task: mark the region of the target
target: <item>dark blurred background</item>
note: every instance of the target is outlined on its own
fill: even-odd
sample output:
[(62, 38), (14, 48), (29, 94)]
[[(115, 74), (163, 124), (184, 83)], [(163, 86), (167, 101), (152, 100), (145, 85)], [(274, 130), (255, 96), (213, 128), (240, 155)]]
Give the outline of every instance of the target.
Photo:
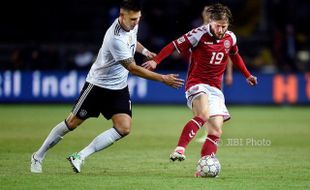
[[(243, 0), (204, 1), (190, 0), (142, 0), (143, 10), (143, 16), (141, 20), (138, 39), (150, 50), (158, 52), (163, 46), (202, 23), (201, 14), (204, 6), (215, 2), (219, 2), (229, 6), (232, 11), (234, 20), (229, 29), (237, 35), (240, 52), (250, 70), (265, 73), (297, 73), (310, 71), (310, 30), (308, 26), (310, 18), (310, 0), (253, 0), (249, 1)], [(0, 70), (88, 70), (96, 57), (106, 30), (119, 13), (118, 1), (106, 0), (46, 0), (42, 1), (36, 0), (20, 1), (12, 0), (0, 6)], [(158, 69), (165, 70), (185, 70), (188, 62), (176, 54), (165, 60), (166, 64), (161, 64)], [(137, 54), (138, 63), (142, 62), (143, 58)]]

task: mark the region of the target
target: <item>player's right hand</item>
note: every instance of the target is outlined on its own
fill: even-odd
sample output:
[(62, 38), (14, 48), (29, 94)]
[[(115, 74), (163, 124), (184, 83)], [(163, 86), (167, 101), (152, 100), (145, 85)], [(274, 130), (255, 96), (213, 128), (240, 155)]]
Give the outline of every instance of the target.
[(150, 60), (142, 64), (142, 68), (143, 67), (146, 69), (151, 70), (155, 70), (157, 66), (157, 64), (154, 60)]
[(253, 86), (257, 85), (258, 81), (257, 83), (257, 77), (256, 77), (252, 75), (246, 79), (249, 85)]
[(174, 88), (179, 88), (183, 86), (184, 84), (184, 80), (177, 77), (180, 75), (176, 74), (168, 74), (166, 75), (162, 75), (163, 80), (163, 84), (164, 82), (165, 84), (170, 86)]

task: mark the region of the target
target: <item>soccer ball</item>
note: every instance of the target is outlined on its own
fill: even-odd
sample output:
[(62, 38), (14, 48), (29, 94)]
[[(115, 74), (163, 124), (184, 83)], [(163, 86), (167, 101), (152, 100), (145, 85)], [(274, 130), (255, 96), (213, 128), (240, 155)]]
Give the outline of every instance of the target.
[(197, 168), (196, 175), (198, 177), (215, 177), (220, 173), (221, 167), (219, 160), (214, 156), (202, 156), (204, 157), (200, 158), (197, 164)]

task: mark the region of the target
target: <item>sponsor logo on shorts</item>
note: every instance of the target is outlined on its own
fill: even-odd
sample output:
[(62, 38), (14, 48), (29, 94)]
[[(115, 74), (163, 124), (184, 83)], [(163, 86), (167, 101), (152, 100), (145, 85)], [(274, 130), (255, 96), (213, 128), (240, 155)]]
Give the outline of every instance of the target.
[(83, 109), (81, 109), (79, 113), (80, 118), (81, 117), (85, 117), (87, 113), (87, 111)]

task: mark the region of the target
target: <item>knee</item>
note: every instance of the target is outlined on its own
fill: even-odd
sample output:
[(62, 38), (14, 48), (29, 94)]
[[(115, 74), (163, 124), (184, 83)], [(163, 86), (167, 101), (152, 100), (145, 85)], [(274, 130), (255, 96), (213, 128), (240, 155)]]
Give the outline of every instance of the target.
[(114, 126), (120, 134), (120, 135), (125, 136), (129, 135), (129, 134), (131, 131), (131, 127), (126, 125), (117, 125), (119, 126)]
[(210, 127), (208, 131), (208, 132), (209, 135), (213, 135), (218, 137), (222, 137), (221, 136), (223, 132), (221, 128), (222, 127)]
[(114, 126), (120, 134), (120, 135), (125, 136), (129, 135), (129, 134), (131, 131), (131, 124), (129, 123), (123, 123), (121, 124), (117, 124)]
[(124, 136), (128, 135), (131, 131), (131, 117), (129, 115), (125, 114), (117, 114), (112, 117), (113, 125), (115, 128), (120, 134), (120, 135)]

